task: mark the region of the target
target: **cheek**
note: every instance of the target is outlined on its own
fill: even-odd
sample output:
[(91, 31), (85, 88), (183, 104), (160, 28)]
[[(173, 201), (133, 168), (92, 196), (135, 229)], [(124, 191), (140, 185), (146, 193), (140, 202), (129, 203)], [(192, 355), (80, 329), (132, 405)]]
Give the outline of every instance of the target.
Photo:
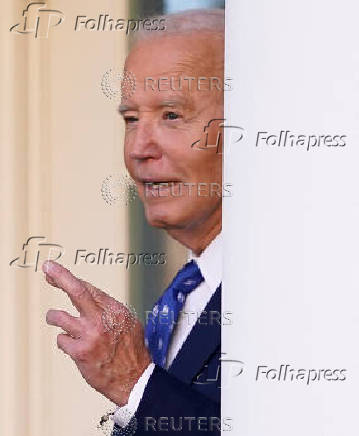
[(222, 159), (220, 155), (211, 150), (192, 150), (192, 161), (188, 162), (188, 166), (191, 170), (193, 176), (196, 180), (200, 182), (204, 182), (209, 181), (217, 182), (221, 181), (222, 175)]
[(192, 144), (200, 138), (201, 133), (199, 129), (192, 126), (185, 126), (187, 127), (175, 128), (172, 129), (168, 128), (162, 130), (161, 135), (161, 142), (168, 151), (174, 154), (184, 154), (188, 155), (193, 149)]
[(131, 160), (129, 156), (130, 152), (130, 147), (127, 140), (126, 142), (125, 140), (124, 144), (124, 148), (123, 153), (124, 161), (126, 168), (130, 171), (131, 164)]

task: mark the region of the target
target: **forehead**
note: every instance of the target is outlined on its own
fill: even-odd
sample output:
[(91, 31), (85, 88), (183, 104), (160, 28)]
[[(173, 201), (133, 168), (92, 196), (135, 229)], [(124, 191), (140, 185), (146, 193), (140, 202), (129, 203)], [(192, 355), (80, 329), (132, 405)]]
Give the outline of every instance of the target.
[(131, 51), (126, 61), (125, 68), (136, 74), (136, 77), (143, 78), (149, 76), (156, 76), (168, 73), (189, 73), (201, 75), (214, 73), (220, 66), (220, 61), (216, 55), (219, 47), (218, 44), (211, 45), (208, 39), (208, 35), (196, 33), (198, 34), (164, 36), (160, 37), (154, 37), (138, 42)]
[[(161, 104), (168, 101), (178, 102), (183, 105), (190, 105), (200, 98), (205, 97), (206, 92), (196, 92), (196, 86), (189, 86), (189, 77), (195, 78), (195, 84), (199, 77), (223, 76), (223, 53), (221, 41), (211, 41), (208, 35), (175, 35), (160, 37), (155, 37), (138, 42), (131, 51), (125, 63), (125, 69), (133, 74), (136, 79), (136, 91), (129, 101), (136, 103), (142, 103), (146, 105)], [(183, 83), (180, 90), (180, 83)], [(127, 103), (127, 99), (122, 103)]]

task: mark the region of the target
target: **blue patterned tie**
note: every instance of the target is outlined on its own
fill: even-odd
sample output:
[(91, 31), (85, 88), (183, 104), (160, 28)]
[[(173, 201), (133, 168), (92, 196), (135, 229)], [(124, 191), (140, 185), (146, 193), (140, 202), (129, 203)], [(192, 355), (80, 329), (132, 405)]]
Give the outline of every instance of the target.
[(145, 331), (145, 342), (152, 356), (153, 362), (165, 368), (168, 349), (172, 332), (180, 312), (183, 307), (187, 295), (195, 289), (204, 279), (196, 262), (192, 260), (185, 265), (178, 273), (170, 285), (155, 305), (151, 313), (149, 313)]

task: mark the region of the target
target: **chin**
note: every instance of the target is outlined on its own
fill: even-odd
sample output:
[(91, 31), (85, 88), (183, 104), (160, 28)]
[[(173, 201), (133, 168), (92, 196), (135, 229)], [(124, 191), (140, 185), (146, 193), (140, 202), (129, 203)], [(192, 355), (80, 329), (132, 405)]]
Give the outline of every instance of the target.
[(148, 223), (152, 226), (164, 229), (179, 228), (185, 227), (187, 221), (190, 221), (191, 214), (184, 214), (184, 208), (178, 207), (180, 205), (171, 205), (166, 202), (158, 202), (158, 204), (153, 204), (153, 201), (151, 205), (145, 203), (145, 213)]

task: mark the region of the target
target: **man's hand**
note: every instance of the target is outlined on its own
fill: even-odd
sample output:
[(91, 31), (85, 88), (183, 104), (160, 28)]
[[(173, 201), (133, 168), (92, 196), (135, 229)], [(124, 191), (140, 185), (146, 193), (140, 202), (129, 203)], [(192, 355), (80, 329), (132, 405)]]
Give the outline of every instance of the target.
[(102, 291), (72, 275), (70, 271), (53, 261), (48, 261), (42, 266), (48, 283), (63, 290), (69, 297), (72, 303), (80, 313), (80, 317), (74, 317), (65, 311), (57, 310), (48, 310), (46, 319), (48, 324), (62, 328), (66, 333), (59, 334), (57, 338), (57, 346), (74, 360), (83, 377), (92, 387), (119, 406), (127, 404), (130, 392), (141, 375), (151, 361), (150, 356), (144, 343), (144, 334), (142, 325), (126, 307)]

